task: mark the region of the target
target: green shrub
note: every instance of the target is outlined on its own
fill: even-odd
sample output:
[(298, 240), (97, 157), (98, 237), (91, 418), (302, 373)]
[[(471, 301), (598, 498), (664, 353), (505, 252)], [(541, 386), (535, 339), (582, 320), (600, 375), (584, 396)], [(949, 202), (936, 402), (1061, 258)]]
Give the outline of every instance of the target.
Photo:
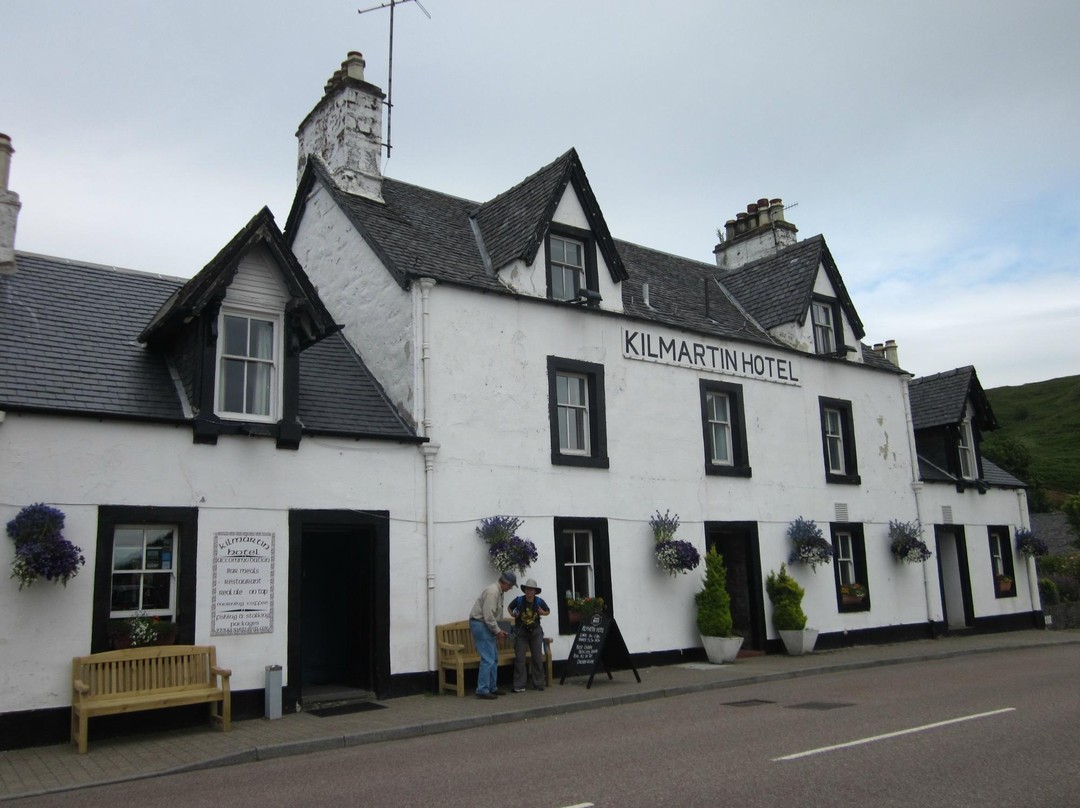
[(731, 611), (731, 599), (726, 587), (727, 574), (722, 555), (714, 547), (709, 549), (705, 557), (705, 566), (706, 572), (702, 590), (695, 594), (695, 600), (697, 607), (697, 627), (702, 636), (728, 637), (732, 635), (733, 622)]
[(1051, 578), (1040, 578), (1038, 584), (1041, 601), (1043, 605), (1055, 605), (1060, 603), (1060, 594), (1056, 583)]
[(1043, 556), (1038, 559), (1038, 566), (1041, 573), (1062, 575), (1080, 580), (1080, 552), (1067, 556)]
[(801, 607), (801, 601), (806, 591), (786, 572), (786, 565), (782, 564), (779, 573), (770, 572), (766, 581), (766, 589), (773, 606), (773, 620), (774, 626), (778, 631), (791, 630), (802, 630), (806, 627), (807, 618)]

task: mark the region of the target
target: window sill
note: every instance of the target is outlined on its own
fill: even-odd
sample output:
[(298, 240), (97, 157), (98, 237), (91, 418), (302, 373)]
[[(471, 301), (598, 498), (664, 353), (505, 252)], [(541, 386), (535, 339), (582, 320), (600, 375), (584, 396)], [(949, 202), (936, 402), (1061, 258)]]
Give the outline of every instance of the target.
[(566, 455), (559, 453), (552, 455), (551, 461), (553, 465), (559, 465), (590, 468), (601, 468), (605, 469), (609, 468), (609, 459), (606, 457), (597, 457), (577, 455)]
[(749, 465), (731, 466), (724, 466), (707, 464), (705, 468), (706, 475), (714, 476), (735, 477), (748, 478), (752, 477), (752, 469)]
[(826, 482), (831, 484), (852, 485), (861, 485), (861, 477), (858, 475), (842, 475), (831, 473), (826, 473)]

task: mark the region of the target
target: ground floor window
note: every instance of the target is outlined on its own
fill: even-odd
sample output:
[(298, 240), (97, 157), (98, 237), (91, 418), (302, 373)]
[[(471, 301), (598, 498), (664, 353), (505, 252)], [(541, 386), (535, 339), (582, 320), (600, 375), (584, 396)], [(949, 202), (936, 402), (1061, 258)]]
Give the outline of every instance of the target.
[(549, 604), (558, 604), (559, 633), (575, 633), (577, 626), (570, 623), (567, 600), (588, 597), (603, 597), (610, 612), (612, 607), (607, 523), (605, 519), (558, 517), (554, 521), (554, 538), (558, 597), (549, 599)]
[(1009, 528), (1005, 526), (988, 526), (989, 549), (995, 596), (999, 598), (1016, 596), (1015, 574)]
[(196, 563), (198, 547), (197, 509), (119, 506), (101, 506), (99, 510), (94, 590), (91, 647), (94, 652), (108, 650), (112, 643), (108, 622), (143, 615), (177, 623), (176, 642), (186, 644), (194, 643), (195, 616)]
[(866, 562), (865, 544), (862, 525), (855, 523), (834, 523), (830, 524), (834, 554), (833, 563), (838, 611), (843, 612), (866, 611), (870, 609), (870, 596)]

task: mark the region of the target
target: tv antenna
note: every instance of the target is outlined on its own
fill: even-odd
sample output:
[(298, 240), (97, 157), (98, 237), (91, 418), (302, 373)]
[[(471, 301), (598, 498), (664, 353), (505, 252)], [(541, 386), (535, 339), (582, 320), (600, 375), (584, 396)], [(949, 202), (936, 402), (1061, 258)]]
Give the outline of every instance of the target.
[(413, 1), (430, 20), (431, 15), (418, 0), (390, 0), (380, 5), (364, 9), (358, 10), (358, 14), (390, 8), (389, 39), (389, 56), (386, 105), (387, 109), (386, 143), (387, 159), (391, 157), (391, 125), (393, 104), (392, 103), (392, 76), (394, 29), (394, 10), (396, 5)]

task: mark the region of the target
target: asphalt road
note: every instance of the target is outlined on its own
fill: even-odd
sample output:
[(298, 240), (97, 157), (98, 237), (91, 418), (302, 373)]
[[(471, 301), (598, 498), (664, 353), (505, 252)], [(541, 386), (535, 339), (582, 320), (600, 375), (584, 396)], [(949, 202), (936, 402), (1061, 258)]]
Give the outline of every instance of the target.
[(1080, 646), (1060, 646), (837, 673), (696, 694), (493, 727), (276, 760), (14, 801), (15, 806), (183, 805), (193, 806), (486, 806), (517, 803), (530, 808), (672, 806), (851, 806), (855, 808), (998, 805), (1064, 808), (1080, 805), (1080, 769), (1075, 765), (1080, 742)]

